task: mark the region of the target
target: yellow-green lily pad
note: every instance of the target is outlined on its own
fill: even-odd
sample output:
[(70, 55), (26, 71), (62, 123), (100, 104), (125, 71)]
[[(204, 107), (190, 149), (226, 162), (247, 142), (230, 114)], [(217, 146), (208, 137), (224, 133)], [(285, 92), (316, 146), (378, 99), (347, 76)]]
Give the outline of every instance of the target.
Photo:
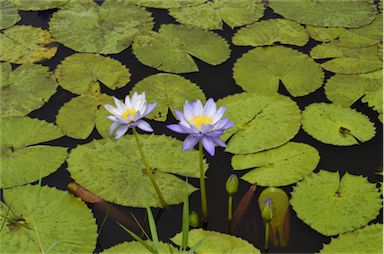
[(9, 117), (5, 118), (1, 118), (0, 133), (1, 155), (0, 159), (1, 169), (0, 173), (1, 177), (0, 188), (8, 188), (33, 182), (54, 172), (65, 160), (67, 156), (67, 149), (63, 147), (38, 145), (40, 143), (56, 139), (63, 136), (62, 132), (54, 125), (41, 120), (24, 117)]
[(131, 75), (129, 69), (121, 63), (115, 59), (96, 54), (78, 53), (70, 56), (64, 59), (55, 71), (55, 74), (60, 86), (76, 94), (85, 94), (96, 87), (99, 87), (99, 82), (111, 89), (119, 88), (125, 86), (130, 80)]
[(1, 89), (0, 94), (1, 99), (0, 106), (0, 113), (2, 117), (7, 116), (24, 116), (33, 110), (42, 106), (56, 91), (57, 84), (55, 78), (49, 70), (49, 68), (41, 65), (27, 64), (22, 65), (13, 70), (9, 63), (4, 62), (0, 64), (1, 71), (0, 76), (1, 83), (0, 86)]
[(358, 144), (372, 139), (375, 135), (375, 129), (374, 124), (370, 121), (368, 117), (352, 109), (343, 107), (343, 106), (335, 104), (319, 103), (315, 103), (306, 107), (302, 114), (303, 116), (302, 122), (303, 128), (307, 133), (316, 139), (324, 143), (341, 146), (348, 146)]
[[(149, 250), (144, 247), (141, 243), (136, 241), (131, 241), (133, 242), (125, 242), (114, 246), (110, 248), (106, 249), (101, 253), (106, 254), (117, 254), (115, 253), (124, 254), (153, 254)], [(173, 251), (174, 253), (178, 253), (178, 250), (170, 244), (162, 242), (159, 242), (159, 245), (158, 254), (169, 254), (173, 253), (170, 251)]]
[(71, 0), (23, 0), (8, 0), (15, 4), (19, 10), (23, 10), (27, 11), (32, 10), (32, 11), (43, 10), (57, 8), (59, 8)]
[(49, 31), (41, 29), (41, 28), (23, 25), (17, 25), (9, 28), (5, 30), (0, 33), (0, 44), (2, 49), (0, 52), (0, 60), (18, 64), (30, 63), (34, 63), (43, 61), (52, 58), (56, 53), (57, 47), (50, 45), (55, 41), (51, 35)]
[[(66, 192), (60, 191), (53, 188), (28, 185), (4, 190), (4, 202), (10, 207), (11, 211), (8, 215), (6, 223), (1, 233), (0, 243), (3, 253), (91, 253), (95, 250), (97, 235), (97, 226), (91, 211), (83, 202)], [(7, 207), (2, 202), (0, 212), (2, 219), (6, 216)]]
[[(94, 141), (85, 145), (81, 145), (72, 150), (68, 159), (68, 169), (75, 180), (90, 191), (106, 200), (122, 205), (138, 207), (160, 207), (161, 204), (155, 191), (148, 177), (145, 172), (145, 168), (138, 151), (133, 135), (126, 135), (117, 140), (107, 139)], [(154, 177), (168, 205), (183, 203), (186, 194), (189, 194), (196, 190), (195, 188), (173, 174), (191, 177), (199, 177), (198, 151), (192, 151), (182, 152), (182, 142), (170, 137), (153, 135), (138, 135), (148, 162), (153, 171)], [(204, 164), (205, 170), (208, 165)]]
[(232, 39), (233, 44), (240, 46), (257, 46), (272, 45), (276, 43), (288, 44), (300, 46), (304, 46), (309, 40), (309, 36), (304, 27), (297, 23), (296, 22), (284, 19), (271, 19), (269, 20), (263, 20), (246, 26), (236, 32)]
[(175, 8), (185, 7), (197, 5), (201, 4), (209, 0), (124, 0), (130, 3), (133, 3), (137, 5), (152, 8), (158, 8), (162, 9)]
[(105, 0), (100, 6), (91, 0), (72, 0), (62, 7), (58, 12), (54, 13), (49, 23), (50, 30), (58, 42), (62, 43), (66, 46), (80, 52), (84, 52), (108, 54), (116, 54), (129, 47), (134, 39), (138, 34), (147, 32), (152, 30), (153, 24), (151, 14), (141, 7), (129, 4), (127, 1), (117, 0)]
[(169, 14), (175, 18), (178, 22), (182, 24), (199, 28), (212, 30), (213, 29), (223, 29), (223, 21), (232, 28), (252, 23), (263, 17), (265, 6), (261, 0), (239, 0), (235, 1), (231, 0), (214, 0), (198, 5), (187, 7), (170, 9)]
[(341, 177), (338, 172), (330, 172), (323, 170), (318, 173), (309, 176), (297, 184), (292, 193), (292, 197), (290, 201), (293, 208), (296, 212), (298, 217), (315, 230), (324, 235), (329, 236), (335, 235), (356, 229), (365, 225), (377, 216), (382, 205), (379, 192), (374, 183), (369, 183), (366, 177), (351, 175), (347, 173)]
[(344, 106), (349, 107), (355, 102), (362, 97), (362, 102), (367, 102), (370, 107), (379, 112), (383, 112), (383, 102), (382, 97), (383, 93), (382, 78), (382, 69), (374, 72), (365, 74), (348, 75), (342, 74), (337, 74), (328, 80), (325, 86), (325, 91), (327, 98), (333, 102)]
[(314, 148), (306, 144), (290, 142), (279, 147), (258, 153), (242, 155), (235, 155), (232, 159), (232, 166), (234, 170), (252, 169), (240, 178), (252, 184), (255, 184), (263, 186), (286, 186), (301, 180), (315, 169), (319, 162), (320, 158), (318, 151)]
[(383, 224), (372, 224), (356, 230), (342, 234), (336, 238), (332, 239), (332, 240), (329, 244), (325, 244), (320, 252), (322, 254), (344, 253), (355, 254), (364, 253), (368, 253), (383, 254), (383, 247), (382, 243), (383, 239)]
[(295, 102), (285, 96), (255, 93), (243, 93), (225, 97), (218, 101), (218, 106), (226, 106), (225, 116), (237, 124), (234, 127), (226, 131), (222, 137), (226, 140), (229, 139), (226, 151), (236, 154), (246, 154), (258, 152), (276, 147), (284, 144), (294, 137), (299, 130), (301, 117), (299, 109)]
[(314, 26), (327, 27), (360, 27), (371, 23), (374, 19), (377, 13), (376, 7), (373, 1), (324, 1), (302, 0), (269, 0), (268, 2), (269, 6), (277, 13), (288, 19), (290, 19), (300, 23)]
[(250, 50), (237, 60), (233, 68), (233, 76), (237, 84), (243, 88), (246, 92), (260, 92), (277, 93), (280, 79), (291, 95), (297, 97), (306, 95), (314, 91), (322, 86), (324, 74), (319, 64), (305, 54), (292, 49), (281, 46), (271, 46), (269, 47), (260, 47)]
[(195, 84), (181, 76), (174, 74), (159, 73), (145, 78), (136, 84), (130, 93), (131, 95), (135, 92), (141, 93), (145, 92), (147, 101), (157, 101), (157, 105), (153, 112), (147, 117), (159, 121), (166, 121), (169, 108), (172, 113), (177, 109), (181, 110), (187, 100), (191, 102), (197, 100), (205, 101), (205, 96), (202, 90)]
[(15, 24), (21, 19), (20, 14), (19, 16), (16, 6), (10, 1), (12, 0), (0, 0), (0, 7), (1, 5), (0, 12), (0, 29), (4, 29), (10, 27)]
[[(201, 241), (201, 243), (195, 251), (196, 254), (214, 253), (229, 254), (257, 254), (261, 253), (259, 249), (255, 248), (252, 244), (238, 237), (222, 233), (200, 229), (191, 229), (188, 235), (188, 246), (191, 247)], [(181, 245), (182, 237), (182, 233), (179, 233), (171, 239), (175, 244)]]
[(212, 65), (217, 65), (222, 63), (228, 59), (230, 55), (229, 46), (223, 38), (214, 33), (207, 31), (193, 28), (189, 28), (181, 25), (166, 24), (161, 26), (158, 32), (153, 32), (149, 34), (136, 37), (133, 46), (133, 52), (138, 59), (144, 64), (163, 71), (177, 73), (196, 72), (198, 68), (192, 56)]
[(378, 54), (379, 46), (375, 45), (367, 47), (357, 47), (355, 48), (339, 46), (337, 42), (333, 41), (331, 42), (325, 43), (318, 45), (311, 50), (310, 54), (312, 58), (317, 59), (326, 59), (331, 58), (331, 59), (321, 64), (322, 67), (327, 70), (332, 72), (346, 74), (350, 74), (365, 73), (374, 71), (382, 68), (382, 60)]

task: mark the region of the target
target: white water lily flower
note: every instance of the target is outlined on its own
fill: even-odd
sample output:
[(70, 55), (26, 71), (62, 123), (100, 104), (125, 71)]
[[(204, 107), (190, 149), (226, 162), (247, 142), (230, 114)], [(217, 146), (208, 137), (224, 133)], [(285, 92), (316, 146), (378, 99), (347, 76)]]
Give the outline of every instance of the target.
[(108, 104), (104, 105), (105, 109), (109, 111), (112, 115), (106, 117), (113, 122), (110, 128), (109, 135), (112, 135), (115, 130), (115, 139), (117, 139), (123, 135), (127, 132), (129, 128), (137, 127), (144, 131), (153, 132), (152, 128), (147, 122), (142, 119), (153, 111), (157, 104), (157, 102), (151, 104), (147, 104), (145, 94), (145, 92), (139, 95), (136, 91), (131, 98), (127, 95), (123, 104), (118, 98), (113, 97), (116, 107)]

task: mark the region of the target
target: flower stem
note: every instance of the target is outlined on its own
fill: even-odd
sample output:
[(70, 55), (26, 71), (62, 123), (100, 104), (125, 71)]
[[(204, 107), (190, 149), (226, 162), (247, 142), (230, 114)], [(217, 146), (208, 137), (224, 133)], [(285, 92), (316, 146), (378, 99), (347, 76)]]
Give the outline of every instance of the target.
[(167, 206), (167, 205), (163, 196), (157, 184), (151, 169), (146, 159), (141, 145), (139, 139), (137, 132), (135, 128), (132, 128), (135, 139), (141, 158), (146, 170), (146, 173), (150, 180), (155, 190), (163, 208)]
[(265, 250), (268, 250), (269, 248), (269, 222), (265, 223), (265, 239), (264, 246)]
[(200, 174), (200, 184), (201, 202), (202, 210), (203, 222), (207, 222), (208, 220), (208, 211), (207, 204), (206, 191), (204, 173), (203, 154), (203, 147), (201, 141), (199, 143), (199, 156)]
[(232, 207), (233, 205), (233, 197), (234, 196), (230, 195), (228, 197), (228, 220), (229, 224), (231, 224), (233, 211)]

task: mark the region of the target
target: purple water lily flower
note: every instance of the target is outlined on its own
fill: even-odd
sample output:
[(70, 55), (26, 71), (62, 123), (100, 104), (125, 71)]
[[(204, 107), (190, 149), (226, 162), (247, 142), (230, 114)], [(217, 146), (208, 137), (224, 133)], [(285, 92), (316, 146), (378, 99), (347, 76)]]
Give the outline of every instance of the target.
[(219, 138), (225, 130), (231, 128), (236, 123), (230, 122), (228, 118), (221, 119), (226, 111), (225, 107), (220, 107), (217, 111), (215, 101), (210, 97), (203, 108), (202, 101), (198, 100), (190, 103), (187, 100), (184, 106), (184, 111), (183, 113), (175, 109), (176, 115), (180, 122), (176, 124), (167, 125), (168, 128), (178, 133), (189, 134), (183, 144), (183, 151), (191, 149), (200, 141), (208, 153), (213, 156), (215, 153), (215, 145), (226, 147), (226, 143)]
[(152, 128), (147, 122), (142, 119), (153, 111), (157, 104), (157, 102), (151, 104), (147, 104), (146, 99), (145, 92), (139, 95), (136, 91), (131, 98), (127, 95), (124, 103), (117, 99), (118, 98), (113, 97), (116, 107), (108, 104), (104, 105), (105, 109), (109, 111), (112, 115), (106, 117), (113, 122), (110, 128), (109, 135), (112, 135), (115, 130), (115, 139), (117, 139), (123, 135), (127, 132), (129, 128), (137, 127), (144, 131), (153, 132)]

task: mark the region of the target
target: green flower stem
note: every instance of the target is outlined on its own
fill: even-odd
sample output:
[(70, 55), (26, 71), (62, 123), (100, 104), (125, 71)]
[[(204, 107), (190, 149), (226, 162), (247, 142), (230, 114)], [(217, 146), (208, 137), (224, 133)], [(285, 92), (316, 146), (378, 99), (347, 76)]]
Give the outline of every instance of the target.
[(233, 217), (232, 213), (233, 215), (233, 197), (234, 196), (230, 195), (228, 197), (228, 221), (230, 225)]
[(201, 141), (199, 143), (199, 156), (200, 174), (200, 185), (201, 201), (202, 211), (203, 221), (206, 222), (208, 221), (208, 213), (207, 202), (206, 193), (205, 180), (204, 173), (203, 154), (203, 147)]
[(139, 139), (137, 132), (135, 128), (132, 128), (135, 139), (139, 152), (141, 156), (142, 161), (145, 166), (147, 176), (148, 176), (155, 190), (163, 208), (167, 206), (167, 205), (163, 196), (157, 184), (151, 169), (146, 159), (141, 145)]
[(269, 248), (269, 227), (270, 223), (268, 221), (265, 225), (265, 241), (264, 246), (265, 250), (268, 250)]

